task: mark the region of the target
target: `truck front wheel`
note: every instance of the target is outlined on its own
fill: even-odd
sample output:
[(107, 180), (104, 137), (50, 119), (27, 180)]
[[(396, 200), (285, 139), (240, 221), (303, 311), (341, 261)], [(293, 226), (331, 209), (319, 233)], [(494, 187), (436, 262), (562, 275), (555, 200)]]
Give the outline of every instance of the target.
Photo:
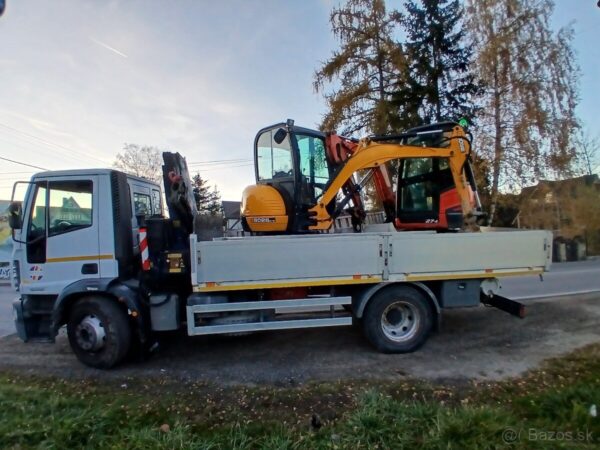
[(131, 330), (126, 312), (120, 307), (113, 300), (101, 297), (87, 297), (76, 301), (70, 313), (67, 325), (67, 333), (71, 348), (80, 361), (89, 366), (102, 369), (109, 369), (123, 360), (131, 345)]
[(378, 292), (369, 302), (363, 317), (363, 329), (365, 335), (372, 345), (382, 352), (387, 353), (405, 353), (414, 351), (426, 340), (431, 330), (433, 322), (433, 313), (427, 300), (421, 293), (414, 289), (406, 286), (392, 286)]

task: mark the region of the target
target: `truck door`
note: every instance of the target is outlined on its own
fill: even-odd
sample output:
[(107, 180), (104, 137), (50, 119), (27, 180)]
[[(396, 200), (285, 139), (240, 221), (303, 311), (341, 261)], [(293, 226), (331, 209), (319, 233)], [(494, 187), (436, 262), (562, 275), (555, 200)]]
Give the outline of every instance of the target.
[(99, 260), (113, 257), (113, 255), (99, 255), (98, 216), (98, 181), (96, 176), (75, 177), (65, 176), (36, 182), (32, 187), (31, 199), (28, 209), (25, 213), (24, 230), (26, 238), (26, 256), (22, 270), (22, 293), (57, 295), (67, 285), (83, 278), (99, 278)]

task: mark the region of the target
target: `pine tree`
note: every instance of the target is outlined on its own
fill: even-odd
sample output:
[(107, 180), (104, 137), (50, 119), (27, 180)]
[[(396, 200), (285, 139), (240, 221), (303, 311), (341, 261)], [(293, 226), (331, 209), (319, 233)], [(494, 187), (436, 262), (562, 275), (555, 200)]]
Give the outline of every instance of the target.
[(385, 133), (397, 123), (397, 116), (392, 101), (392, 95), (403, 81), (405, 61), (401, 46), (393, 40), (392, 34), (399, 19), (397, 11), (387, 12), (383, 0), (348, 0), (344, 6), (333, 9), (330, 18), (333, 33), (340, 42), (340, 49), (334, 52), (332, 57), (315, 73), (314, 85), (316, 92), (323, 92), (325, 83), (339, 85), (333, 92), (324, 94), (328, 107), (328, 111), (322, 120), (321, 129), (332, 130), (342, 126), (342, 134), (361, 132)]
[(405, 123), (415, 122), (426, 123), (438, 122), (444, 120), (457, 120), (462, 117), (472, 118), (475, 110), (474, 100), (480, 91), (472, 71), (471, 63), (473, 55), (471, 48), (465, 45), (466, 31), (462, 24), (463, 10), (459, 0), (422, 0), (418, 1), (408, 0), (405, 5), (406, 12), (401, 15), (401, 23), (407, 35), (407, 41), (404, 45), (409, 66), (409, 81), (395, 96), (397, 101), (404, 111)]
[(222, 208), (220, 194), (215, 185), (211, 190), (207, 180), (201, 177), (200, 173), (198, 173), (192, 177), (192, 183), (194, 195), (196, 202), (197, 209), (200, 214), (206, 214), (214, 216), (222, 213)]
[(578, 125), (575, 113), (577, 98), (578, 69), (571, 45), (574, 31), (570, 27), (554, 32), (550, 29), (549, 21), (554, 5), (552, 0), (467, 0), (468, 27), (471, 33), (476, 54), (476, 74), (485, 84), (480, 111), (477, 118), (476, 148), (490, 164), (491, 184), (489, 220), (493, 221), (500, 188), (514, 190), (527, 184), (533, 184), (542, 177), (557, 175), (569, 170), (576, 154), (573, 144), (573, 137)]

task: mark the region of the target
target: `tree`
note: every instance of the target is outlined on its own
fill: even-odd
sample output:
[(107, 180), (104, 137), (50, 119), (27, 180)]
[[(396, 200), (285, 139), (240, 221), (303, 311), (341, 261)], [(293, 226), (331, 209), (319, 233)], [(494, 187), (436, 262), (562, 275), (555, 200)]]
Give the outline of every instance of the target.
[(348, 0), (344, 6), (333, 9), (330, 18), (333, 33), (340, 42), (340, 47), (316, 72), (314, 78), (314, 87), (317, 92), (323, 92), (325, 83), (339, 85), (333, 92), (324, 94), (329, 109), (322, 120), (321, 129), (332, 130), (342, 126), (342, 134), (349, 134), (359, 131), (364, 132), (385, 133), (398, 122), (391, 96), (402, 82), (405, 64), (401, 46), (394, 41), (392, 34), (399, 17), (397, 11), (387, 12), (383, 0)]
[(587, 175), (592, 175), (598, 167), (600, 162), (598, 158), (600, 147), (600, 139), (596, 136), (591, 136), (588, 130), (581, 130), (578, 137), (577, 144), (578, 148), (579, 168), (578, 172)]
[(162, 160), (161, 153), (157, 148), (149, 146), (142, 146), (135, 144), (124, 144), (123, 153), (118, 153), (113, 164), (114, 167), (132, 175), (145, 178), (155, 182), (160, 183), (162, 178)]
[(573, 136), (578, 124), (575, 114), (577, 99), (578, 70), (571, 45), (573, 34), (572, 27), (564, 28), (555, 33), (550, 30), (549, 21), (554, 6), (552, 0), (467, 0), (468, 25), (476, 53), (476, 74), (485, 84), (480, 111), (478, 115), (477, 145), (482, 157), (490, 161), (491, 177), (489, 220), (493, 221), (500, 188), (513, 190), (540, 179), (569, 171), (575, 155)]
[(222, 213), (221, 197), (219, 192), (215, 185), (211, 190), (207, 180), (201, 177), (200, 173), (198, 173), (192, 177), (192, 183), (197, 209), (200, 214), (206, 214), (214, 216)]
[(409, 81), (395, 96), (399, 105), (403, 105), (408, 113), (405, 122), (414, 121), (416, 110), (419, 122), (424, 123), (439, 122), (443, 120), (457, 120), (461, 117), (473, 118), (475, 109), (474, 99), (481, 91), (475, 80), (471, 65), (473, 54), (471, 47), (465, 45), (466, 33), (463, 23), (464, 12), (459, 0), (422, 0), (418, 1), (408, 0), (405, 5), (406, 12), (401, 17), (401, 23), (407, 35), (405, 47), (409, 69)]

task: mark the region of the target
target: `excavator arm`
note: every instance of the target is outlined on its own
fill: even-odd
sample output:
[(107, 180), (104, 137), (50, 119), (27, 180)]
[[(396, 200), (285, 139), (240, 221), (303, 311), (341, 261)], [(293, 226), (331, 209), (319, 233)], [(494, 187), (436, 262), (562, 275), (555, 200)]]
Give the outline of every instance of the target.
[(375, 175), (388, 161), (406, 158), (447, 158), (449, 166), (457, 193), (460, 199), (465, 225), (469, 229), (476, 229), (475, 218), (475, 211), (472, 205), (468, 181), (465, 175), (465, 165), (468, 160), (471, 150), (471, 144), (461, 126), (455, 126), (448, 138), (449, 143), (448, 147), (427, 147), (394, 143), (380, 143), (369, 138), (361, 139), (351, 157), (347, 159), (328, 184), (317, 205), (309, 210), (309, 216), (314, 224), (309, 226), (309, 230), (326, 230), (330, 228), (336, 214), (330, 214), (326, 207), (337, 195), (339, 191), (352, 178), (353, 174), (361, 170), (371, 169)]
[[(390, 177), (386, 165), (382, 164), (370, 173), (369, 178), (372, 176), (377, 196), (380, 200), (386, 216), (386, 222), (393, 222), (395, 217), (395, 195), (392, 189)], [(328, 133), (326, 139), (326, 148), (328, 160), (332, 166), (336, 168), (341, 166), (357, 152), (359, 148), (359, 142), (333, 133)], [(342, 191), (347, 198), (351, 199), (354, 206), (351, 210), (352, 217), (362, 221), (366, 215), (363, 201), (360, 192), (361, 185), (359, 187), (351, 176), (342, 187)]]

